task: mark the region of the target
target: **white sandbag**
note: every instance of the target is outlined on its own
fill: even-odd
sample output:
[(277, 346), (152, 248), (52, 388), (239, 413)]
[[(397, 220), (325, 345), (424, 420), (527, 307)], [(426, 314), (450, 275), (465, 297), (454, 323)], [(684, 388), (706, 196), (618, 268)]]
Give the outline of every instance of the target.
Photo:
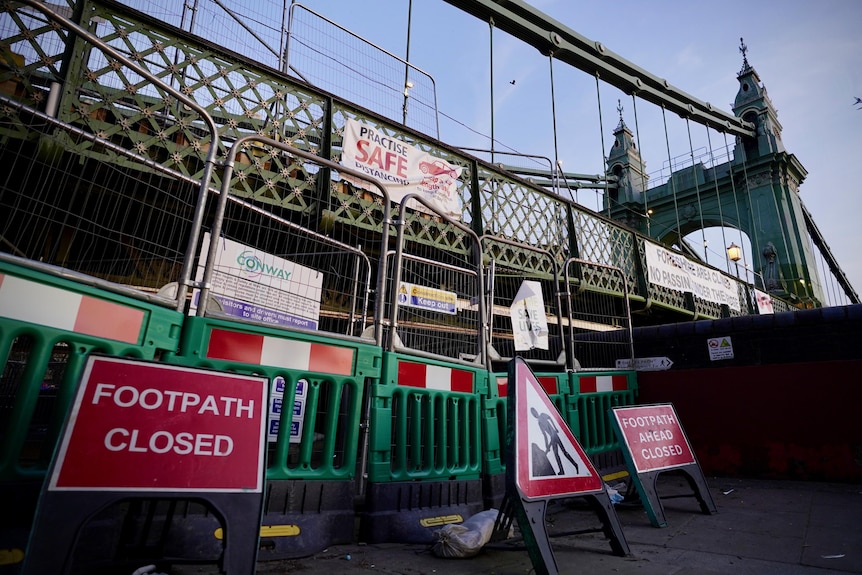
[(476, 513), (461, 524), (449, 524), (434, 532), (435, 542), (432, 547), (432, 551), (437, 557), (454, 558), (465, 558), (475, 556), (490, 539), (494, 528), (495, 522), (499, 513), (495, 508)]

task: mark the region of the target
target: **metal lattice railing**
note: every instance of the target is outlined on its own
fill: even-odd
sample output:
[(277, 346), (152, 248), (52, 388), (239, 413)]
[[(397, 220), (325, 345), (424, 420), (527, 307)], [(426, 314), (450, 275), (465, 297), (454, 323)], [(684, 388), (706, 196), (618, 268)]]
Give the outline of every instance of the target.
[[(558, 261), (572, 256), (621, 269), (631, 299), (690, 316), (718, 317), (723, 310), (677, 291), (650, 284), (644, 273), (644, 239), (630, 230), (520, 178), (448, 146), (309, 87), (191, 35), (177, 32), (142, 14), (92, 1), (85, 12), (101, 40), (142, 69), (203, 106), (218, 128), (216, 134), (207, 133), (205, 118), (135, 71), (77, 37), (70, 53), (65, 50), (69, 34), (34, 10), (9, 2), (0, 16), (0, 94), (31, 110), (50, 112), (88, 136), (50, 128), (16, 106), (0, 106), (0, 135), (7, 141), (29, 141), (31, 148), (4, 146), (12, 165), (23, 171), (25, 158), (46, 158), (45, 150), (63, 151), (86, 167), (77, 189), (106, 187), (112, 177), (122, 179), (124, 187), (105, 198), (130, 197), (149, 209), (158, 206), (159, 222), (140, 224), (148, 230), (163, 229), (180, 236), (189, 230), (173, 222), (195, 201), (192, 189), (182, 190), (205, 175), (205, 157), (215, 139), (219, 158), (224, 158), (228, 145), (246, 135), (261, 135), (339, 162), (345, 121), (356, 119), (461, 169), (456, 186), (462, 221), (478, 233), (488, 233), (549, 251)], [(279, 217), (362, 249), (377, 245), (382, 223), (382, 199), (328, 169), (318, 169), (270, 146), (251, 143), (238, 153), (230, 188), (232, 196), (279, 212)], [(406, 239), (456, 256), (465, 254), (463, 237), (421, 210), (407, 210)], [(130, 236), (144, 236), (154, 259), (165, 260), (173, 271), (185, 255), (181, 242), (131, 226), (118, 228), (118, 246)], [(4, 250), (37, 259), (46, 251), (63, 252), (49, 237), (24, 248), (12, 216), (3, 222)], [(45, 222), (65, 223), (74, 211), (71, 205), (62, 210), (25, 209)], [(0, 202), (24, 210), (18, 185), (4, 192)], [(147, 187), (168, 191), (172, 202), (159, 204), (142, 192)], [(153, 290), (176, 273), (153, 274), (146, 285)], [(95, 274), (113, 281), (131, 281), (115, 270), (105, 269)], [(92, 274), (93, 269), (54, 257), (57, 263)], [(536, 273), (549, 274), (546, 263), (536, 260)], [(212, 187), (221, 186), (219, 171), (213, 173)], [(99, 261), (122, 260), (105, 253)], [(607, 289), (600, 281), (589, 289)], [(67, 52), (77, 57), (64, 62)], [(68, 177), (73, 171), (58, 167)], [(112, 146), (128, 151), (119, 154)], [(176, 183), (164, 180), (167, 173)]]

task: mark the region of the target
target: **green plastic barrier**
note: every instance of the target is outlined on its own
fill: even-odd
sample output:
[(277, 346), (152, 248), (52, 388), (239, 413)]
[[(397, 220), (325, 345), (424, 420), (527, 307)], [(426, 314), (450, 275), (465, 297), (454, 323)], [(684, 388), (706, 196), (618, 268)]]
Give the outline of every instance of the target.
[(481, 402), (488, 389), (488, 372), (481, 366), (476, 367), (384, 351), (381, 384), (372, 389), (371, 404), (368, 480), (372, 482), (388, 482), (422, 480), (478, 479), (482, 470)]
[[(352, 542), (354, 534), (354, 505), (360, 437), (361, 409), (365, 390), (379, 382), (382, 348), (354, 338), (285, 330), (224, 319), (189, 317), (185, 324), (179, 352), (163, 358), (168, 363), (263, 375), (270, 379), (266, 487), (258, 561), (279, 560), (308, 556), (331, 545)], [(185, 544), (191, 547), (211, 545), (214, 530), (205, 526), (208, 517), (190, 516), (173, 519), (173, 527), (187, 533)]]
[(23, 560), (29, 531), (32, 527), (43, 481), (89, 354), (95, 353), (155, 360), (164, 351), (176, 349), (184, 316), (176, 311), (0, 260), (0, 419), (0, 488), (3, 492), (5, 505), (0, 517), (0, 549), (5, 550), (7, 566)]
[(634, 405), (637, 397), (637, 380), (635, 371), (604, 371), (600, 372), (572, 372), (570, 386), (571, 391), (565, 400), (565, 409), (562, 413), (587, 454), (591, 456), (618, 449), (619, 444), (610, 420), (609, 411), (612, 407)]
[(384, 351), (381, 384), (372, 388), (370, 399), (368, 480), (365, 505), (360, 524), (360, 537), (370, 543), (396, 542), (411, 543), (432, 543), (435, 530), (448, 523), (459, 523), (483, 509), (481, 405), (488, 388), (488, 372), (482, 367)]
[(269, 452), (266, 476), (268, 480), (301, 479), (342, 480), (355, 477), (358, 453), (362, 398), (365, 387), (380, 380), (381, 351), (379, 347), (351, 338), (296, 332), (221, 319), (190, 317), (186, 321), (178, 354), (165, 355), (164, 362), (263, 375), (270, 379), (270, 418), (268, 425)]
[(91, 353), (154, 359), (164, 352), (177, 347), (184, 317), (181, 313), (129, 297), (91, 287), (35, 270), (0, 261), (0, 364), (3, 368), (0, 384), (0, 482), (42, 478), (46, 471), (87, 357)]
[[(508, 375), (504, 373), (493, 373), (490, 378), (496, 383), (490, 386), (488, 396), (484, 403), (483, 430), (485, 434), (484, 473), (488, 475), (493, 475), (505, 472), (505, 456), (504, 452), (506, 440), (507, 418)], [(569, 394), (569, 377), (567, 373), (537, 373), (536, 376), (540, 384), (561, 414), (565, 413), (565, 399)]]

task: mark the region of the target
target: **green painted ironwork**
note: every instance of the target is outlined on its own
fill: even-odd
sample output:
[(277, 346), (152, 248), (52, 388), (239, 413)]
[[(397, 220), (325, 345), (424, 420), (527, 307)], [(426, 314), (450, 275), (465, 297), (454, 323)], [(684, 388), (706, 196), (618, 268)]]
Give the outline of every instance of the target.
[[(333, 160), (339, 160), (341, 132), (346, 118), (356, 118), (463, 169), (457, 188), (462, 207), (462, 221), (479, 233), (489, 232), (547, 250), (560, 260), (573, 256), (617, 267), (625, 274), (634, 311), (642, 308), (663, 309), (682, 317), (720, 317), (723, 311), (715, 306), (699, 303), (680, 293), (650, 285), (644, 275), (642, 236), (513, 174), (307, 86), (277, 72), (130, 9), (87, 0), (85, 14), (100, 21), (95, 30), (104, 41), (159, 78), (203, 105), (219, 126), (219, 157), (236, 138), (251, 134), (264, 135)], [(67, 33), (10, 2), (0, 16), (10, 22), (0, 43), (0, 81), (9, 97), (40, 111), (46, 107), (52, 81), (60, 85), (59, 119), (148, 158), (181, 177), (191, 179), (200, 177), (209, 140), (199, 117), (134, 73), (77, 39), (66, 52)], [(250, 145), (239, 155), (231, 187), (232, 195), (296, 213), (296, 220), (325, 234), (333, 229), (363, 245), (380, 243), (367, 240), (382, 229), (382, 198), (351, 185), (330, 170), (311, 170), (308, 164), (271, 147)], [(92, 141), (34, 128), (27, 118), (9, 106), (0, 106), (0, 134), (7, 143), (13, 139), (47, 139), (75, 154), (143, 171), (149, 170)], [(467, 251), (463, 235), (424, 213), (408, 212), (405, 240), (436, 248), (458, 255)], [(505, 255), (516, 268), (534, 264), (515, 252)], [(583, 280), (592, 288), (606, 290), (605, 279), (594, 277)], [(541, 267), (534, 272), (545, 275), (551, 270)], [(221, 185), (216, 173), (212, 186)]]

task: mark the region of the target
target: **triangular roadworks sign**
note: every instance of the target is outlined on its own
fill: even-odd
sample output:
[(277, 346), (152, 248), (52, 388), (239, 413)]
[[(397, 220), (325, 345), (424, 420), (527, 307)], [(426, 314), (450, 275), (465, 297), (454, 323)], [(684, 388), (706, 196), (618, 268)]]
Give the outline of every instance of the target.
[(524, 498), (532, 499), (599, 492), (603, 490), (602, 479), (528, 365), (517, 356), (512, 362), (509, 375), (509, 402), (514, 401), (515, 420), (515, 483)]

